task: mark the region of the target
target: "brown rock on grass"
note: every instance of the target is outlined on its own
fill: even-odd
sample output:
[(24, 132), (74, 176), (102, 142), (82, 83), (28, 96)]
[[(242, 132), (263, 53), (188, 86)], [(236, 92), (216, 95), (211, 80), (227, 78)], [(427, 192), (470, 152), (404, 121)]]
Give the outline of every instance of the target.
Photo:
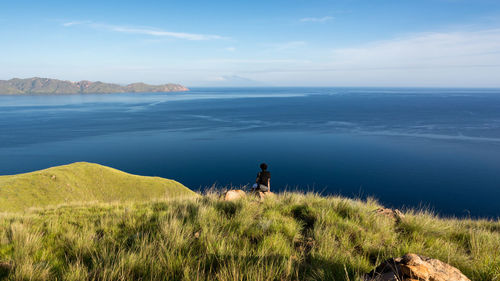
[(371, 272), (365, 276), (365, 281), (445, 281), (471, 281), (456, 268), (439, 260), (421, 256), (414, 254), (407, 254), (400, 258), (392, 258), (384, 262)]
[(258, 193), (260, 200), (263, 200), (268, 197), (273, 197), (275, 194), (273, 192), (269, 191), (265, 192), (258, 192)]
[(223, 196), (225, 201), (229, 201), (236, 200), (242, 198), (246, 196), (245, 192), (242, 190), (229, 190)]
[(400, 210), (396, 209), (384, 208), (380, 208), (374, 211), (376, 212), (376, 213), (390, 218), (395, 220), (396, 222), (400, 222), (405, 217), (403, 213)]

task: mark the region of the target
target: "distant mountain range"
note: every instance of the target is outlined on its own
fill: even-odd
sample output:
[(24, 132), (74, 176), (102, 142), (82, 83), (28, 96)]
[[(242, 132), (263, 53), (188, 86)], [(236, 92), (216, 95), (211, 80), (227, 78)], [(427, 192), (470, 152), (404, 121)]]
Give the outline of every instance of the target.
[(155, 92), (166, 92), (189, 91), (189, 89), (181, 85), (177, 84), (150, 85), (143, 83), (135, 83), (123, 86), (121, 85), (108, 83), (85, 81), (73, 82), (54, 79), (33, 77), (35, 78), (20, 79), (16, 78), (8, 80), (0, 80), (0, 95), (34, 94), (75, 94), (98, 93), (132, 93)]

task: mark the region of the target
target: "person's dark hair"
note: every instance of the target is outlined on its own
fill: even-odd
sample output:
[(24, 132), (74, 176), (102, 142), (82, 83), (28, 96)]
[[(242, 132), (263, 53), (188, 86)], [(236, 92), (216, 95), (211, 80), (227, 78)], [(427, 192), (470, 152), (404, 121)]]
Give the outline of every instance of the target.
[(263, 170), (267, 170), (268, 167), (266, 163), (262, 163), (261, 165), (260, 163), (260, 168)]

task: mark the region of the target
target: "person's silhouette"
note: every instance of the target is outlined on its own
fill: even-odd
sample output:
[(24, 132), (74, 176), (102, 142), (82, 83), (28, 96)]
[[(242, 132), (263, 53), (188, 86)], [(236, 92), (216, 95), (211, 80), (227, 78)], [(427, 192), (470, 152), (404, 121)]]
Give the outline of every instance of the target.
[(260, 164), (261, 171), (258, 173), (255, 184), (254, 185), (254, 190), (257, 191), (265, 192), (270, 191), (270, 181), (271, 175), (269, 171), (266, 171), (268, 167), (266, 163), (261, 163), (263, 164)]

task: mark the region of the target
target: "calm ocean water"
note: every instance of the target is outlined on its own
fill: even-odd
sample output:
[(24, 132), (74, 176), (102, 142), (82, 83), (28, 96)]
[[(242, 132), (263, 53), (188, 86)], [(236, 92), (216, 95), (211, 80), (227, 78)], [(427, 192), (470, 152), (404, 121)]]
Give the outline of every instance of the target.
[(275, 190), (312, 190), (323, 193), (359, 197), (373, 196), (389, 207), (428, 207), (443, 215), (500, 218), (500, 90), (443, 89), (323, 88), (198, 88), (186, 93), (165, 93), (45, 96), (0, 96), (0, 174), (15, 174), (78, 161), (95, 162), (132, 173), (176, 179), (192, 189), (201, 189), (214, 184), (239, 186), (254, 182), (259, 162), (268, 162), (272, 174), (271, 188)]

